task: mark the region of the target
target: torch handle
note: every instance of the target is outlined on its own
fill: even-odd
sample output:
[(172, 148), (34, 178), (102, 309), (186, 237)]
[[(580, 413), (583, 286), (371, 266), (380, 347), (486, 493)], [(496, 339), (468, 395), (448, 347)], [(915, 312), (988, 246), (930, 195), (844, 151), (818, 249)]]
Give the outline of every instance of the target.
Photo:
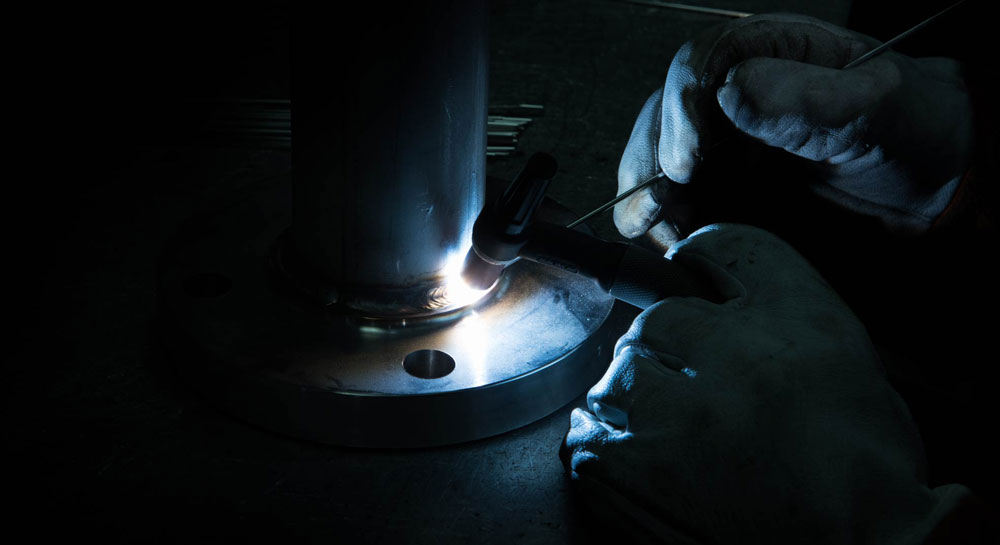
[(644, 309), (659, 301), (671, 296), (689, 296), (698, 297), (715, 301), (718, 297), (705, 278), (700, 277), (686, 268), (656, 253), (635, 245), (627, 245), (609, 290), (612, 296), (640, 308)]
[(606, 241), (579, 231), (544, 222), (535, 222), (525, 244), (519, 253), (520, 258), (540, 263), (594, 279), (603, 289), (616, 298), (643, 309), (665, 298), (673, 296), (693, 296), (717, 301), (718, 296), (705, 279), (656, 253), (641, 247), (620, 242)]

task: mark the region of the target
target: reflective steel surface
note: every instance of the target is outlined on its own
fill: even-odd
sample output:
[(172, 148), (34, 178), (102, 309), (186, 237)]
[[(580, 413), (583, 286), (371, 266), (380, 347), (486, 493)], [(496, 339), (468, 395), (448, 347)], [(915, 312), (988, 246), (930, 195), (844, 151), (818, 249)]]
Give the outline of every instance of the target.
[[(471, 229), (484, 201), (488, 77), (489, 73), (486, 0), (434, 0), (409, 5), (358, 4), (352, 7), (352, 16), (331, 19), (325, 11), (300, 9), (294, 13), (292, 33), (292, 143), (295, 208), (292, 242), (297, 251), (337, 290), (342, 305), (382, 315), (408, 315), (443, 310), (436, 294), (443, 284), (447, 267), (463, 257), (471, 244)], [(360, 27), (368, 39), (357, 41)]]
[[(453, 443), (501, 433), (536, 420), (556, 410), (596, 382), (608, 364), (615, 335), (624, 327), (609, 318), (614, 300), (587, 279), (529, 262), (513, 264), (486, 298), (463, 310), (430, 318), (381, 320), (335, 306), (323, 307), (290, 291), (266, 264), (270, 248), (290, 223), (288, 185), (280, 183), (224, 210), (213, 220), (187, 230), (191, 237), (178, 243), (161, 277), (161, 297), (176, 327), (179, 361), (189, 380), (230, 413), (278, 431), (329, 443), (365, 446), (421, 446)], [(549, 204), (543, 213), (573, 217)], [(435, 357), (418, 355), (423, 351), (435, 351)]]

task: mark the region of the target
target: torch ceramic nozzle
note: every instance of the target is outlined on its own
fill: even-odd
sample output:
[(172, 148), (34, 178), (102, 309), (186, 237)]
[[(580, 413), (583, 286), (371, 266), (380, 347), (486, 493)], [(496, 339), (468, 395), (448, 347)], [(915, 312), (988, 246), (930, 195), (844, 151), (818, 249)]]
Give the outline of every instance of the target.
[(471, 288), (485, 290), (491, 288), (498, 279), (505, 267), (519, 259), (518, 253), (528, 239), (527, 231), (533, 222), (533, 215), (543, 199), (549, 182), (559, 169), (556, 160), (550, 155), (543, 153), (535, 153), (499, 199), (494, 203), (488, 203), (476, 220), (473, 230), (473, 244), (464, 261), (462, 277)]
[(465, 258), (462, 270), (462, 278), (468, 285), (471, 288), (479, 290), (489, 290), (497, 281), (505, 266), (488, 262), (477, 254), (474, 248), (471, 248)]

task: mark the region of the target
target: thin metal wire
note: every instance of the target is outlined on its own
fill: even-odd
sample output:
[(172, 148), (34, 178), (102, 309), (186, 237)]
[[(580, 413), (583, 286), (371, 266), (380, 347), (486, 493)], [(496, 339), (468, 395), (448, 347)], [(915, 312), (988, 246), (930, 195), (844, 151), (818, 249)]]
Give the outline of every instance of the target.
[(871, 50), (844, 66), (843, 69), (853, 68), (882, 53), (897, 43), (958, 6), (964, 3), (965, 0), (959, 0), (959, 1), (896, 36), (877, 47)]
[(587, 214), (568, 224), (566, 228), (572, 228), (589, 219), (603, 212), (634, 193), (650, 185), (659, 179), (666, 178), (665, 174), (661, 172), (629, 189)]

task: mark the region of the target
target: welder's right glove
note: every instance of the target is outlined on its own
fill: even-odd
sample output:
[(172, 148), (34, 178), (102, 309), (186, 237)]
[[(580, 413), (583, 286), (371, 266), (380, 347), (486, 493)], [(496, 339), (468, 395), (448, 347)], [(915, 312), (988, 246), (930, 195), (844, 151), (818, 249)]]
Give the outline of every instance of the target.
[(765, 231), (740, 225), (714, 225), (677, 244), (669, 258), (705, 275), (728, 301), (720, 304), (694, 298), (668, 298), (642, 312), (617, 344), (610, 370), (589, 392), (586, 409), (574, 410), (562, 455), (581, 492), (601, 512), (609, 512), (638, 535), (672, 543), (735, 544), (778, 543), (843, 544), (920, 544), (968, 494), (967, 488), (954, 484), (930, 490), (925, 482), (925, 460), (920, 438), (905, 404), (889, 384), (864, 327), (817, 272), (787, 244)]
[[(875, 39), (811, 18), (787, 13), (748, 17), (715, 27), (682, 46), (670, 65), (665, 84), (650, 97), (638, 117), (619, 167), (619, 193), (662, 171), (675, 183), (697, 183), (696, 175), (702, 160), (722, 160), (726, 157), (711, 158), (713, 149), (733, 128), (763, 143), (815, 162), (818, 174), (811, 187), (818, 195), (849, 210), (878, 218), (891, 231), (924, 232), (939, 218), (952, 199), (971, 160), (974, 133), (971, 104), (956, 61), (940, 58), (915, 59), (890, 51), (846, 71), (840, 68), (879, 44)], [(670, 216), (671, 183), (660, 183), (616, 205), (615, 222), (625, 237), (637, 237)], [(677, 239), (676, 233), (654, 231), (650, 235), (667, 238), (665, 246)]]

